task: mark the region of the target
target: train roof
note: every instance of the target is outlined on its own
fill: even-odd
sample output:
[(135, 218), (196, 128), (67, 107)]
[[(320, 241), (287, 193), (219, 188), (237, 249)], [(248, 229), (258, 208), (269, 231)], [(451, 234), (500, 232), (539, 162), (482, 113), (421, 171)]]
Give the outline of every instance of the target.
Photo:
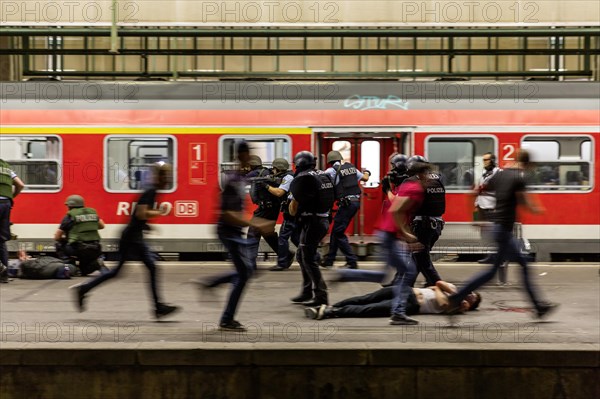
[(31, 81), (27, 82), (0, 82), (0, 99), (3, 109), (248, 109), (337, 109), (356, 110), (379, 109), (395, 110), (436, 109), (557, 109), (600, 110), (600, 82), (553, 82), (537, 81), (515, 82), (449, 82), (445, 81), (427, 82), (401, 82), (379, 81), (349, 82), (321, 81), (317, 82), (301, 81), (276, 82), (270, 81), (184, 82), (143, 82), (139, 81), (123, 82), (70, 81), (66, 82), (46, 81)]

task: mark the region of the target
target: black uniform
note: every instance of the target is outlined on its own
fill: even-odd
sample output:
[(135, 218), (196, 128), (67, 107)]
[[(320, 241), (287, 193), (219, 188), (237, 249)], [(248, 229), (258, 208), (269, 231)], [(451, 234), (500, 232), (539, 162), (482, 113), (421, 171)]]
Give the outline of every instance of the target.
[(291, 184), (290, 191), (299, 205), (297, 214), (300, 233), (299, 261), (301, 266), (303, 277), (303, 283), (300, 297), (309, 300), (314, 295), (311, 305), (328, 304), (327, 286), (322, 276), (315, 258), (319, 243), (327, 233), (329, 226), (329, 213), (334, 200), (334, 194), (333, 181), (326, 175), (313, 170), (308, 170), (296, 174)]
[[(441, 279), (431, 260), (430, 251), (439, 238), (444, 225), (442, 216), (445, 212), (445, 188), (438, 174), (430, 173), (425, 186), (425, 193), (423, 202), (421, 206), (417, 211), (411, 225), (413, 232), (419, 241), (424, 246), (423, 250), (413, 253), (418, 272), (422, 273), (426, 280), (428, 286), (433, 286), (437, 281)], [(413, 181), (418, 180), (417, 176), (412, 176), (406, 181)], [(412, 281), (410, 285), (413, 286), (415, 281)]]
[(251, 197), (254, 203), (258, 205), (253, 213), (253, 217), (259, 217), (273, 222), (273, 231), (269, 234), (264, 236), (255, 228), (251, 226), (248, 230), (247, 236), (249, 243), (249, 257), (253, 264), (253, 268), (257, 270), (256, 261), (258, 254), (261, 236), (277, 255), (278, 251), (278, 236), (274, 229), (280, 210), (281, 200), (277, 197), (269, 193), (266, 187), (267, 182), (262, 179), (269, 179), (271, 184), (275, 184), (274, 176), (271, 170), (267, 168), (258, 168), (248, 173), (246, 177), (251, 183), (253, 178), (260, 179), (251, 184)]
[(324, 257), (323, 266), (332, 266), (335, 260), (338, 249), (344, 254), (348, 267), (353, 268), (357, 268), (357, 256), (353, 251), (345, 232), (354, 217), (360, 208), (360, 199), (362, 192), (358, 184), (358, 176), (362, 176), (357, 170), (355, 166), (350, 163), (345, 163), (341, 165), (338, 163), (324, 171), (334, 178), (336, 195), (338, 202), (338, 208), (333, 221), (333, 227), (331, 233), (328, 254)]
[[(119, 262), (117, 266), (109, 271), (79, 286), (80, 295), (84, 295), (91, 290), (105, 281), (117, 276), (124, 264), (129, 260), (141, 260), (149, 271), (151, 291), (156, 311), (160, 310), (163, 305), (158, 294), (157, 279), (157, 268), (155, 262), (155, 256), (144, 241), (143, 236), (143, 231), (149, 229), (146, 220), (140, 219), (136, 216), (136, 210), (134, 209), (129, 223), (122, 233), (119, 243)], [(137, 203), (137, 206), (146, 205), (152, 209), (156, 200), (156, 188), (150, 188), (143, 193)]]

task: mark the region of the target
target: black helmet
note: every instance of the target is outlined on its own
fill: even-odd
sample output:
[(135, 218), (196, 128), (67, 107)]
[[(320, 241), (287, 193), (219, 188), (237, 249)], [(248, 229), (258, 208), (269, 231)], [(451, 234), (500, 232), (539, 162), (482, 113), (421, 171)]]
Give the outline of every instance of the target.
[(427, 160), (424, 156), (418, 155), (414, 155), (409, 158), (408, 157), (407, 164), (406, 163), (408, 173), (413, 175), (417, 173), (422, 172), (424, 167), (429, 165)]
[(402, 154), (395, 154), (390, 160), (391, 166), (392, 164), (393, 169), (401, 173), (405, 173), (407, 169), (407, 164), (408, 158), (406, 155)]
[(294, 160), (295, 165), (297, 170), (307, 170), (316, 166), (316, 159), (312, 153), (308, 151), (300, 151), (295, 155)]

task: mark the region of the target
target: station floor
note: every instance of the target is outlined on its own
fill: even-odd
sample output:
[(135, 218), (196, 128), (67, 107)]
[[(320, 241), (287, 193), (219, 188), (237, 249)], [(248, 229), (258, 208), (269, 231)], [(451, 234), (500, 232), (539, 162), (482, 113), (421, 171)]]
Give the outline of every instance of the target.
[[(81, 277), (64, 280), (16, 280), (0, 285), (0, 348), (16, 348), (38, 344), (56, 346), (76, 344), (82, 346), (91, 345), (150, 344), (159, 346), (188, 345), (198, 348), (206, 347), (235, 348), (249, 345), (265, 348), (305, 348), (320, 349), (357, 347), (376, 348), (437, 348), (441, 349), (512, 348), (550, 350), (557, 348), (596, 350), (600, 347), (600, 275), (599, 264), (531, 264), (531, 271), (542, 298), (559, 303), (559, 309), (542, 320), (534, 318), (521, 281), (519, 265), (511, 264), (508, 271), (509, 286), (499, 286), (494, 279), (481, 290), (483, 298), (479, 310), (452, 318), (441, 315), (417, 315), (420, 324), (413, 326), (390, 326), (387, 318), (337, 318), (318, 321), (306, 318), (302, 306), (290, 303), (289, 298), (299, 293), (301, 274), (296, 262), (289, 271), (277, 272), (266, 271), (273, 263), (259, 262), (260, 273), (250, 281), (235, 318), (249, 329), (242, 333), (219, 331), (218, 321), (230, 288), (228, 284), (202, 293), (190, 280), (230, 271), (234, 268), (228, 261), (187, 263), (159, 262), (161, 292), (165, 302), (181, 306), (182, 311), (161, 321), (154, 320), (151, 311), (150, 293), (144, 266), (136, 262), (127, 264), (119, 277), (99, 287), (87, 296), (87, 311), (80, 313), (76, 310), (72, 291), (68, 287), (87, 278)], [(442, 263), (436, 265), (443, 278), (458, 285), (485, 267), (475, 263)], [(378, 289), (379, 285), (371, 283), (340, 283), (330, 286), (330, 304), (350, 296), (365, 294)], [(382, 266), (374, 262), (362, 262), (358, 266), (365, 269), (377, 269)], [(335, 271), (325, 270), (326, 281), (334, 276)], [(423, 285), (419, 278), (417, 286)]]

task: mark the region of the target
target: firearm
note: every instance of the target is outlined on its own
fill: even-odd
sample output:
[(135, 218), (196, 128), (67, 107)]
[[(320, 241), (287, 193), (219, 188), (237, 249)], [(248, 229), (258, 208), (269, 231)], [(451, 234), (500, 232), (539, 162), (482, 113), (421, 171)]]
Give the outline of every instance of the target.
[(399, 186), (406, 178), (407, 177), (405, 173), (402, 173), (396, 170), (397, 169), (392, 169), (387, 175), (390, 182), (393, 186)]

